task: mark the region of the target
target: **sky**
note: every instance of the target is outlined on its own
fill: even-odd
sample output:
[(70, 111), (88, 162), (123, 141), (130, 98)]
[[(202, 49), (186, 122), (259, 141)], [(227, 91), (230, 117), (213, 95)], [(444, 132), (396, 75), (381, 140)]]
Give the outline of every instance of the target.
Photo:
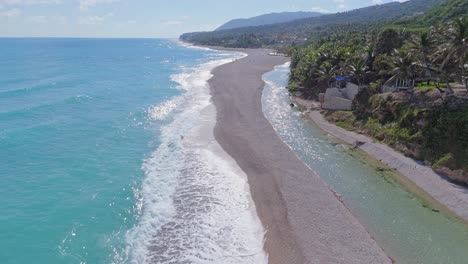
[(0, 37), (92, 37), (143, 38), (175, 38), (185, 32), (213, 30), (224, 23), (235, 18), (245, 18), (273, 12), (294, 11), (314, 11), (328, 13), (340, 12), (366, 6), (391, 2), (392, 0), (234, 0), (91, 0), (0, 0)]

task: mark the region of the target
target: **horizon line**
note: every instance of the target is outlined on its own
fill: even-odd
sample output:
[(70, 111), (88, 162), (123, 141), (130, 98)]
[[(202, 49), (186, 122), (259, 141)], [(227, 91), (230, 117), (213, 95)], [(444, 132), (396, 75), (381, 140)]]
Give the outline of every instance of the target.
[(0, 39), (156, 39), (175, 40), (179, 40), (179, 38), (173, 37), (74, 37), (66, 36), (68, 37), (56, 36), (43, 36), (39, 37), (27, 36), (23, 36), (19, 37), (13, 36), (12, 37), (8, 36), (0, 36)]

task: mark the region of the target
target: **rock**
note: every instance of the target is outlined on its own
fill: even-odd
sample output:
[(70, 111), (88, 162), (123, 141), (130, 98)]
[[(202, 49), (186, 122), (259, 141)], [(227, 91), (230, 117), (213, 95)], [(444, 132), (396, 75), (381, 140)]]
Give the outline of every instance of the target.
[(359, 86), (349, 82), (346, 84), (346, 88), (342, 89), (334, 88), (328, 88), (325, 94), (319, 94), (319, 99), (322, 104), (322, 108), (329, 110), (352, 110), (353, 101), (356, 97), (359, 92)]
[(352, 102), (351, 100), (338, 97), (330, 97), (326, 99), (322, 107), (325, 109), (332, 110), (338, 110), (347, 111), (352, 110)]
[(354, 100), (357, 95), (359, 92), (359, 86), (349, 82), (347, 82), (345, 90), (344, 88), (343, 91), (344, 95), (345, 93), (346, 99), (353, 100)]
[(335, 88), (328, 88), (324, 96), (324, 101), (322, 105), (322, 108), (329, 110), (351, 110), (352, 106), (352, 101), (348, 99), (343, 98), (343, 96), (339, 89)]
[(447, 177), (448, 178), (452, 181), (466, 185), (468, 185), (468, 172), (460, 169), (461, 170), (452, 170), (446, 167), (442, 166), (438, 166), (437, 168), (434, 168), (434, 171)]
[(325, 99), (326, 101), (327, 97), (337, 97), (344, 98), (343, 95), (338, 88), (328, 88), (326, 91), (325, 95)]
[(357, 147), (359, 147), (365, 144), (366, 144), (366, 142), (360, 141), (355, 141), (354, 145)]

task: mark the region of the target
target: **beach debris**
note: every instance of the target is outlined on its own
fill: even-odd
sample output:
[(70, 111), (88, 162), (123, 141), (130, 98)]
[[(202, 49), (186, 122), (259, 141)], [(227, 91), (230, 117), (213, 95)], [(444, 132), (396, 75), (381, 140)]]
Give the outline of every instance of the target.
[(377, 167), (377, 171), (382, 172), (384, 172), (388, 170), (382, 167)]
[(366, 142), (360, 141), (355, 141), (352, 150), (355, 150), (360, 147), (364, 145), (365, 143), (366, 145)]
[(362, 145), (366, 144), (366, 142), (360, 141), (355, 141), (354, 145), (358, 147), (362, 146)]

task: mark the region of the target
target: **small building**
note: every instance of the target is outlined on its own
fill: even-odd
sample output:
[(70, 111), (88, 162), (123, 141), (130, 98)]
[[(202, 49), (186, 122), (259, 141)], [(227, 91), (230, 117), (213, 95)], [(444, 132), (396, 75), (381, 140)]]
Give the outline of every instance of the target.
[(359, 86), (351, 82), (351, 79), (347, 77), (336, 77), (335, 80), (326, 91), (324, 94), (319, 95), (322, 109), (333, 110), (352, 110), (353, 101), (359, 92), (360, 88)]
[(410, 90), (415, 84), (415, 80), (409, 80), (397, 79), (391, 84), (386, 84), (382, 86), (381, 91), (382, 93), (391, 92), (396, 92), (406, 90)]

